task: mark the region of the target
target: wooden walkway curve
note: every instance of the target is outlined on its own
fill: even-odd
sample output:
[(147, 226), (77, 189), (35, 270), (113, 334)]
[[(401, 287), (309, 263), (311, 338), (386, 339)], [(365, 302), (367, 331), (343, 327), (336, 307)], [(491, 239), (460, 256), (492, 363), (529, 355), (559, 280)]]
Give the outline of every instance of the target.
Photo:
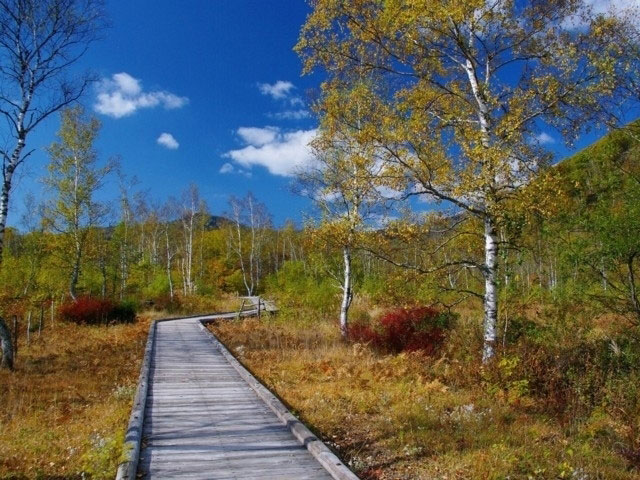
[[(237, 362), (226, 349), (203, 325), (203, 321), (231, 316), (222, 314), (157, 322), (152, 327), (139, 387), (127, 436), (125, 455), (131, 461), (122, 463), (117, 478), (136, 478), (159, 479), (329, 479), (333, 478), (354, 480), (358, 478), (345, 466), (270, 393)], [(142, 378), (147, 368), (147, 378)]]

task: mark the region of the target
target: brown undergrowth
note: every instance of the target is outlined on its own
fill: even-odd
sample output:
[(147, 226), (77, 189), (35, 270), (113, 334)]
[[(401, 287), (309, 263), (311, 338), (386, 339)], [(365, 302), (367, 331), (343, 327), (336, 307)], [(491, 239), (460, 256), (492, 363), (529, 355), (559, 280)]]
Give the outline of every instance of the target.
[(606, 402), (586, 413), (572, 415), (573, 404), (566, 404), (562, 413), (550, 409), (544, 399), (529, 389), (528, 370), (520, 364), (528, 357), (521, 351), (504, 352), (494, 366), (484, 368), (479, 364), (480, 338), (476, 322), (461, 320), (448, 337), (444, 348), (435, 358), (416, 353), (385, 354), (360, 343), (346, 343), (340, 340), (336, 323), (319, 319), (311, 313), (306, 316), (287, 312), (275, 319), (218, 322), (210, 327), (248, 368), (287, 403), (291, 409), (344, 458), (363, 479), (627, 479), (638, 478), (638, 471), (620, 448), (624, 428), (635, 425), (637, 418), (626, 423), (608, 409)]
[(154, 310), (138, 315), (136, 323), (112, 325), (79, 325), (58, 320), (53, 324), (46, 323), (41, 335), (32, 330), (30, 345), (26, 345), (26, 326), (22, 322), (15, 372), (0, 370), (0, 479), (71, 478), (113, 478), (116, 470), (138, 378), (143, 353), (151, 320), (203, 312), (234, 311), (240, 308), (241, 300), (236, 296), (224, 295), (215, 297), (195, 296), (177, 300), (169, 314), (159, 303)]
[[(35, 332), (28, 347), (23, 336), (20, 340), (15, 372), (0, 371), (0, 478), (114, 478), (137, 381), (151, 316), (142, 314), (136, 323), (110, 326), (83, 326), (62, 322), (46, 326), (40, 339)], [(160, 318), (160, 312), (152, 315)]]

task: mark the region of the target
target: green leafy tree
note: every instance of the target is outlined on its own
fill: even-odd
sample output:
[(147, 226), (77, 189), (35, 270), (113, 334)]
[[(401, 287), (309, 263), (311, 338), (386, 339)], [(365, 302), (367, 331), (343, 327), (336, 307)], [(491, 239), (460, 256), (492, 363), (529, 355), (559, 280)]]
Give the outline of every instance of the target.
[[(340, 250), (342, 258), (341, 272), (337, 273), (327, 264), (327, 271), (338, 284), (342, 292), (342, 300), (340, 308), (340, 328), (343, 338), (348, 338), (349, 310), (354, 296), (353, 273), (353, 253), (358, 249), (362, 232), (379, 221), (383, 213), (384, 196), (385, 186), (378, 175), (383, 168), (372, 143), (361, 140), (362, 132), (359, 128), (358, 113), (368, 91), (362, 82), (349, 90), (331, 90), (331, 96), (326, 98), (325, 105), (348, 105), (352, 111), (347, 116), (339, 115), (340, 109), (328, 107), (318, 134), (312, 143), (314, 161), (303, 171), (298, 172), (298, 179), (304, 192), (311, 196), (321, 215), (320, 223), (309, 229), (311, 236), (319, 247)], [(350, 118), (355, 118), (355, 125), (348, 124)]]
[[(70, 67), (83, 55), (105, 25), (105, 17), (102, 0), (1, 0), (0, 5), (0, 114), (5, 120), (3, 134), (12, 140), (12, 145), (7, 148), (0, 148), (3, 175), (0, 193), (0, 264), (2, 261), (6, 226), (14, 173), (33, 151), (26, 151), (28, 136), (49, 116), (76, 101), (85, 91), (92, 79), (90, 75), (68, 75)], [(4, 353), (11, 358), (11, 353), (5, 351), (12, 343), (1, 334), (9, 330), (0, 316), (0, 335)]]
[[(586, 290), (610, 310), (631, 319), (635, 324), (640, 325), (640, 300), (638, 292), (638, 283), (640, 252), (640, 167), (637, 159), (640, 152), (640, 144), (628, 128), (614, 132), (586, 150), (564, 162), (557, 168), (569, 206), (552, 220), (552, 226), (562, 234), (565, 248), (585, 274), (582, 279)], [(600, 290), (587, 287), (599, 284), (603, 285)]]
[(83, 256), (90, 227), (98, 225), (107, 213), (106, 206), (95, 200), (95, 194), (101, 187), (105, 178), (114, 168), (114, 163), (110, 162), (101, 167), (97, 165), (98, 159), (93, 146), (101, 124), (95, 117), (88, 118), (80, 106), (62, 111), (61, 117), (61, 127), (58, 133), (59, 141), (51, 144), (48, 148), (49, 157), (48, 174), (44, 181), (53, 196), (44, 209), (48, 227), (61, 235), (61, 256), (70, 268), (69, 293), (75, 300), (77, 293), (77, 286), (81, 270)]
[[(551, 157), (540, 137), (543, 126), (571, 143), (586, 125), (615, 122), (610, 110), (630, 98), (629, 84), (638, 84), (638, 35), (633, 19), (593, 14), (586, 1), (453, 0), (446, 2), (420, 2), (405, 0), (315, 0), (296, 47), (305, 62), (305, 73), (321, 67), (329, 76), (323, 87), (326, 98), (333, 90), (362, 77), (376, 78), (369, 85), (367, 111), (358, 112), (361, 128), (385, 155), (386, 176), (406, 180), (407, 195), (421, 195), (429, 201), (444, 202), (481, 225), (484, 242), (484, 259), (480, 262), (464, 257), (450, 259), (448, 264), (475, 267), (483, 275), (484, 327), (483, 360), (494, 357), (498, 311), (498, 262), (503, 242), (498, 235), (519, 189), (543, 172)], [(345, 104), (333, 108), (349, 110)]]

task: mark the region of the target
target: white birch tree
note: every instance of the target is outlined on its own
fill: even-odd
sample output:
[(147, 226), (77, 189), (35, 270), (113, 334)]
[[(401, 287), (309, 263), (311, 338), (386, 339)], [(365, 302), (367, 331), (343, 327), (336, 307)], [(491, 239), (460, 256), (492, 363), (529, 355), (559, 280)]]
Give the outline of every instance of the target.
[(229, 246), (238, 263), (247, 295), (251, 296), (258, 290), (262, 271), (263, 255), (267, 231), (271, 228), (271, 218), (265, 205), (255, 199), (252, 193), (248, 193), (244, 198), (230, 197), (229, 202), (231, 210), (228, 215), (231, 221), (227, 228)]
[[(85, 91), (91, 80), (90, 75), (69, 75), (70, 67), (83, 55), (105, 25), (105, 17), (101, 0), (0, 0), (0, 114), (6, 121), (6, 130), (1, 131), (6, 144), (0, 148), (2, 164), (2, 185), (0, 193), (0, 264), (2, 258), (9, 205), (14, 176), (19, 166), (28, 158), (32, 151), (25, 151), (28, 137), (34, 129), (51, 115), (76, 101)], [(11, 342), (2, 342), (7, 358), (12, 357), (4, 348), (9, 348)], [(0, 316), (0, 331), (8, 330)]]
[(540, 175), (551, 156), (540, 134), (550, 132), (570, 143), (587, 127), (618, 122), (611, 112), (631, 99), (628, 84), (638, 85), (638, 32), (632, 19), (607, 14), (594, 16), (587, 1), (454, 0), (447, 2), (417, 2), (406, 0), (315, 0), (296, 48), (305, 61), (305, 73), (320, 67), (329, 74), (324, 93), (363, 76), (372, 77), (366, 111), (361, 111), (360, 120), (370, 139), (386, 152), (387, 174), (407, 182), (407, 194), (449, 204), (456, 214), (462, 211), (480, 221), (484, 240), (484, 259), (481, 263), (456, 258), (450, 263), (477, 268), (484, 278), (483, 361), (493, 358), (498, 310), (498, 263), (500, 243), (498, 233), (506, 212), (521, 186)]
[(48, 168), (48, 176), (43, 180), (54, 196), (45, 206), (45, 216), (49, 227), (54, 231), (61, 234), (64, 241), (63, 259), (70, 264), (69, 294), (75, 300), (77, 296), (77, 288), (83, 256), (90, 227), (98, 225), (107, 212), (105, 206), (95, 200), (95, 195), (103, 184), (105, 178), (114, 168), (112, 161), (101, 167), (96, 165), (98, 159), (93, 145), (99, 131), (100, 123), (95, 117), (87, 118), (81, 106), (62, 111), (61, 127), (58, 133), (59, 141), (52, 143), (48, 150), (50, 161)]
[[(359, 118), (360, 104), (365, 100), (360, 96), (368, 92), (362, 83), (349, 90), (335, 89), (325, 97), (323, 120), (318, 135), (312, 143), (314, 161), (305, 169), (297, 173), (301, 191), (311, 196), (321, 215), (320, 224), (312, 227), (311, 232), (315, 242), (341, 250), (342, 272), (337, 276), (328, 265), (327, 271), (337, 282), (342, 292), (342, 298), (339, 317), (341, 336), (348, 339), (349, 311), (354, 295), (352, 254), (359, 248), (359, 238), (363, 231), (379, 221), (383, 217), (385, 200), (381, 192), (388, 191), (379, 176), (384, 167), (371, 143), (362, 140)], [(331, 107), (339, 104), (350, 110), (345, 116), (341, 110)]]

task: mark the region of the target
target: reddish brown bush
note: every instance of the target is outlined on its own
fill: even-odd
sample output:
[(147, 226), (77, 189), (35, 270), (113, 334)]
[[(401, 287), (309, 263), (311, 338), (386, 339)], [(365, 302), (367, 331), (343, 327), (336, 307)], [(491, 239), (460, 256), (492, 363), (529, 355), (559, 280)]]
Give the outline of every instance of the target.
[(349, 327), (349, 337), (352, 341), (364, 343), (377, 344), (378, 337), (378, 333), (369, 326), (360, 324), (354, 324)]
[(441, 312), (431, 307), (415, 307), (408, 309), (402, 308), (389, 312), (383, 316), (374, 328), (364, 325), (353, 325), (350, 329), (350, 338), (354, 341), (369, 343), (375, 347), (383, 350), (397, 353), (403, 351), (421, 351), (429, 355), (434, 354), (443, 343), (446, 330), (450, 328), (453, 318), (451, 314)]
[(135, 307), (127, 303), (116, 303), (110, 300), (85, 296), (61, 305), (59, 313), (64, 320), (79, 324), (86, 324), (91, 325), (112, 323), (131, 323), (135, 318)]

